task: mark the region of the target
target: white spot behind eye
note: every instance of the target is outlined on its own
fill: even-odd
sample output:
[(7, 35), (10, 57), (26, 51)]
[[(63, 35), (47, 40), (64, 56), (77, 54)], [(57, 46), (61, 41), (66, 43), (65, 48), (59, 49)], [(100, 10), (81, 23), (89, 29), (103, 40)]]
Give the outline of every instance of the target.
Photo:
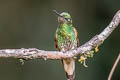
[(70, 19), (66, 19), (69, 21), (70, 21)]

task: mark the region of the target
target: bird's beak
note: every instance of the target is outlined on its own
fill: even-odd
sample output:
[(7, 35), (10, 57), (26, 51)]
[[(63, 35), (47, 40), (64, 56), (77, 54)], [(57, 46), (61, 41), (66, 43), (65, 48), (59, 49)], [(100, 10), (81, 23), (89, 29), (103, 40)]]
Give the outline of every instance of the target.
[(52, 11), (54, 12), (58, 15), (56, 16), (62, 17), (59, 12), (58, 12), (55, 10)]
[(65, 19), (67, 22), (67, 19), (60, 15), (60, 13), (55, 10), (52, 11), (55, 12), (57, 15), (58, 16)]
[(58, 17), (58, 22), (60, 23), (64, 21), (64, 17), (60, 15), (60, 13), (55, 10), (53, 10), (54, 14), (55, 12)]

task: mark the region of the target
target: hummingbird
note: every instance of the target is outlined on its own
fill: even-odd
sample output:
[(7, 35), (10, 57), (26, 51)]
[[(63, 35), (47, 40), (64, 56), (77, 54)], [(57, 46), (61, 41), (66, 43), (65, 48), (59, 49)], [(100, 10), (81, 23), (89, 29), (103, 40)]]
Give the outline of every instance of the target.
[[(52, 10), (57, 14), (58, 18), (58, 25), (55, 35), (55, 46), (58, 50), (59, 51), (64, 52), (74, 49), (78, 47), (79, 43), (78, 33), (75, 27), (73, 27), (72, 19), (70, 14), (66, 12), (64, 12), (60, 13), (55, 10)], [(66, 58), (68, 59), (63, 59), (61, 60), (64, 68), (64, 70), (66, 74), (67, 80), (75, 80), (75, 59), (73, 58)]]

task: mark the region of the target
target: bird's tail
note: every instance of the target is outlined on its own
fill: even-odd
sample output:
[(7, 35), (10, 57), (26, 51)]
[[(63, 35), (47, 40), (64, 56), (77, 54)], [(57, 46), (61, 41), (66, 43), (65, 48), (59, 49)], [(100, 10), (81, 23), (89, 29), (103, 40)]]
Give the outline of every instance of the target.
[(62, 61), (65, 72), (66, 72), (67, 80), (75, 80), (75, 60), (72, 58), (68, 59), (63, 59)]

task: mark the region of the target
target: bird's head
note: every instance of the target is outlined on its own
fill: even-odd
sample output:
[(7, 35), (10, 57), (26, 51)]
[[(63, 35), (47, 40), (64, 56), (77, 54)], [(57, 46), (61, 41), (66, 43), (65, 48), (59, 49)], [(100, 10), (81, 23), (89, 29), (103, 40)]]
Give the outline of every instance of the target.
[(55, 10), (54, 11), (58, 16), (58, 21), (61, 25), (63, 23), (72, 24), (72, 20), (70, 14), (66, 12), (62, 12), (61, 14), (59, 13)]

